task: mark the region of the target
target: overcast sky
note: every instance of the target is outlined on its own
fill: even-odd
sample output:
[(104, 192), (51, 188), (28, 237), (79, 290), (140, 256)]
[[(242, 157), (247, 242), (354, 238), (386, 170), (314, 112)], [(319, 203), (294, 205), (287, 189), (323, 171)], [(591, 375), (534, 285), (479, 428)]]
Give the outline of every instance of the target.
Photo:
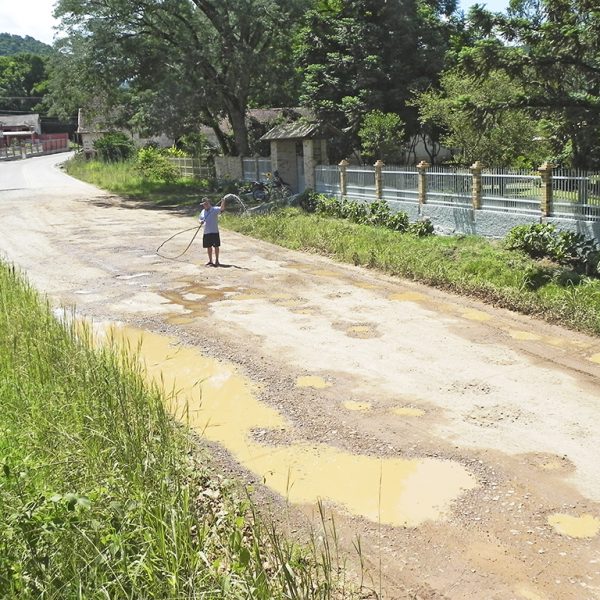
[[(54, 36), (53, 26), (57, 24), (52, 17), (53, 6), (56, 0), (0, 0), (0, 33), (5, 32), (22, 36), (29, 35), (40, 41), (51, 44)], [(479, 0), (479, 4), (483, 4), (493, 11), (503, 11), (508, 4), (508, 0)], [(466, 11), (470, 5), (475, 4), (477, 0), (459, 0), (460, 7)]]

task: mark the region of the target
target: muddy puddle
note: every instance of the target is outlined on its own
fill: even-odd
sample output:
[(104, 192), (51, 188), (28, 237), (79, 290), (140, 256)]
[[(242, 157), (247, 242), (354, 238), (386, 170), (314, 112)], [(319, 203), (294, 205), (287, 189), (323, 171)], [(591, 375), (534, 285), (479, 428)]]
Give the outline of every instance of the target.
[(577, 516), (559, 513), (555, 513), (548, 517), (548, 524), (552, 526), (557, 533), (570, 537), (579, 538), (591, 538), (596, 536), (600, 530), (600, 519), (588, 514)]
[(171, 411), (181, 420), (211, 441), (221, 444), (246, 468), (272, 489), (292, 503), (314, 504), (321, 500), (327, 505), (333, 504), (354, 515), (359, 515), (376, 522), (400, 526), (417, 526), (428, 520), (442, 520), (448, 513), (452, 504), (464, 492), (478, 485), (473, 475), (457, 462), (429, 458), (417, 459), (387, 458), (350, 454), (328, 445), (316, 443), (295, 443), (288, 445), (273, 445), (258, 442), (252, 432), (275, 430), (281, 435), (293, 428), (280, 413), (258, 399), (258, 389), (231, 365), (201, 355), (196, 349), (179, 345), (173, 338), (129, 328), (117, 328), (114, 335), (140, 350), (140, 358), (144, 363), (149, 377), (162, 385), (167, 392), (174, 391), (169, 400)]

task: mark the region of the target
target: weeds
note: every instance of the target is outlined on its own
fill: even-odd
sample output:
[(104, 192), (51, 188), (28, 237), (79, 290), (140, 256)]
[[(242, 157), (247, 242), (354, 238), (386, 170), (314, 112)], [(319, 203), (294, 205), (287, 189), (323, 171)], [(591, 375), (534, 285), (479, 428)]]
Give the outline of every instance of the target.
[(165, 409), (166, 400), (156, 387), (148, 387), (139, 360), (128, 350), (109, 342), (101, 348), (93, 347), (89, 331), (75, 324), (73, 319), (55, 320), (51, 310), (13, 268), (0, 263), (0, 556), (0, 597), (7, 600), (82, 598), (119, 600), (124, 599), (309, 598), (328, 599), (335, 593), (334, 582), (337, 576), (319, 554), (300, 548), (280, 537), (273, 526), (264, 524), (248, 500), (238, 493), (237, 487), (211, 471), (208, 458), (198, 454), (184, 428), (175, 426)]

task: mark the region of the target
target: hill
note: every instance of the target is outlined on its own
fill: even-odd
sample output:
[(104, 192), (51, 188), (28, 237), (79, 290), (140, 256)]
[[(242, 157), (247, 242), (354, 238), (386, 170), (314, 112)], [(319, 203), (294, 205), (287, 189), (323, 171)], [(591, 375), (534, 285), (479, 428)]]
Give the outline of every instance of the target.
[(6, 33), (0, 33), (0, 56), (7, 56), (22, 53), (29, 53), (41, 55), (51, 54), (52, 47), (30, 36), (21, 37), (23, 36)]

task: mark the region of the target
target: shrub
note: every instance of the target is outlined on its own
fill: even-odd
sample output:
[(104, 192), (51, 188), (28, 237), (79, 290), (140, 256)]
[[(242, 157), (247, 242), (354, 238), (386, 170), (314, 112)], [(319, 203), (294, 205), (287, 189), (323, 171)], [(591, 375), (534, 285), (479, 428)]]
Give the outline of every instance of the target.
[(133, 142), (125, 133), (119, 132), (111, 132), (104, 135), (93, 143), (99, 159), (105, 162), (115, 162), (127, 160), (133, 156), (135, 152), (135, 146)]
[(337, 218), (345, 218), (355, 223), (382, 227), (399, 232), (403, 232), (407, 231), (409, 224), (408, 215), (403, 212), (399, 212), (392, 214), (388, 204), (382, 200), (378, 200), (371, 203), (351, 201), (346, 199), (340, 200), (322, 195), (317, 195), (315, 198), (317, 213)]
[(548, 255), (548, 247), (556, 233), (556, 229), (554, 225), (544, 224), (534, 224), (532, 225), (520, 225), (511, 229), (505, 239), (505, 245), (507, 249), (522, 251), (534, 258), (541, 258)]
[(407, 225), (407, 232), (418, 237), (423, 237), (434, 234), (434, 227), (432, 222), (427, 218), (408, 224)]
[(178, 170), (168, 159), (161, 151), (152, 147), (146, 147), (138, 151), (137, 157), (136, 168), (141, 175), (146, 178), (152, 180), (157, 180), (167, 182), (171, 182), (178, 178)]
[(174, 146), (162, 149), (161, 152), (164, 156), (175, 158), (184, 158), (188, 156), (188, 155), (185, 151)]
[(307, 187), (298, 197), (298, 205), (305, 211), (309, 213), (314, 213), (317, 208), (319, 200), (319, 195), (312, 190)]
[(596, 276), (600, 275), (599, 267), (600, 261), (600, 248), (594, 240), (586, 239), (582, 234), (566, 231), (558, 231), (554, 225), (548, 224), (533, 224), (514, 227), (505, 238), (505, 247), (511, 250), (519, 250), (534, 258), (548, 258), (559, 264), (569, 266), (575, 270)]

